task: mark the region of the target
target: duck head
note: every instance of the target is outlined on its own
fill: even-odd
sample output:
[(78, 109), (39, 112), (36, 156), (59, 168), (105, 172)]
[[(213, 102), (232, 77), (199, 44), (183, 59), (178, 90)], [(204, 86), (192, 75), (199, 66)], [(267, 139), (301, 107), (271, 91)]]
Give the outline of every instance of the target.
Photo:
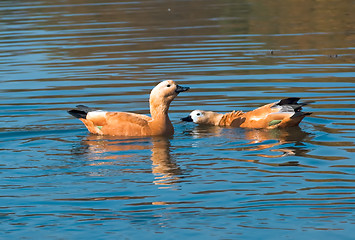
[(189, 87), (183, 87), (177, 84), (172, 80), (166, 80), (162, 82), (161, 82), (156, 86), (153, 88), (150, 94), (150, 104), (157, 107), (160, 106), (169, 106), (172, 100), (181, 92), (182, 92), (186, 91), (190, 89)]
[(184, 118), (181, 118), (182, 121), (191, 122), (193, 122), (197, 124), (214, 125), (218, 125), (219, 120), (220, 121), (222, 114), (216, 113), (217, 112), (198, 110), (193, 110), (188, 116)]

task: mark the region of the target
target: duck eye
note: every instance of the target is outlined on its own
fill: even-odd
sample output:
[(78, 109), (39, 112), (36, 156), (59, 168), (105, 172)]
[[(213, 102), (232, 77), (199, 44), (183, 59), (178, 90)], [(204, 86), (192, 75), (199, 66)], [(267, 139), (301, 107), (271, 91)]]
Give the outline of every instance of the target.
[(169, 85), (168, 83), (167, 87), (171, 87), (170, 83)]

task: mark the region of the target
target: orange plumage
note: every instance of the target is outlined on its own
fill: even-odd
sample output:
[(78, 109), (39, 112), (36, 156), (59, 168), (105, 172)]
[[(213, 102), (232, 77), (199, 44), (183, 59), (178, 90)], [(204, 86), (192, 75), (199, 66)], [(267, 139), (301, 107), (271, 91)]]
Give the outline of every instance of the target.
[(149, 101), (150, 103), (150, 107), (151, 117), (139, 114), (126, 112), (114, 112), (96, 111), (82, 105), (78, 105), (76, 109), (72, 109), (67, 112), (80, 119), (91, 133), (100, 135), (123, 136), (166, 136), (174, 134), (174, 129), (168, 115), (168, 112), (170, 104), (173, 100), (180, 92), (187, 91), (189, 87), (181, 87), (171, 80), (167, 80), (158, 84), (151, 92)]
[(182, 118), (183, 121), (193, 122), (199, 124), (203, 124), (219, 126), (224, 126), (248, 128), (265, 128), (269, 129), (278, 128), (284, 128), (298, 125), (302, 121), (304, 117), (312, 113), (302, 112), (302, 107), (308, 103), (298, 103), (299, 98), (286, 98), (274, 103), (268, 104), (251, 111), (244, 113), (240, 111), (235, 111), (224, 114), (208, 111), (196, 110), (192, 111), (188, 117)]

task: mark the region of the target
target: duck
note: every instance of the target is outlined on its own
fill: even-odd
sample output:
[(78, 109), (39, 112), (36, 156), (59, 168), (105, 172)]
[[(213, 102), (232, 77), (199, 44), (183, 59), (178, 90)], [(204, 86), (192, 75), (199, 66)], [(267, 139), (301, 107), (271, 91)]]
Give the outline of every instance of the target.
[(234, 111), (224, 114), (211, 111), (195, 110), (190, 113), (187, 117), (181, 118), (182, 121), (193, 122), (197, 124), (218, 126), (223, 127), (238, 127), (242, 128), (265, 129), (285, 128), (289, 127), (298, 126), (300, 122), (304, 119), (304, 117), (311, 114), (310, 112), (303, 112), (301, 108), (311, 102), (299, 103), (300, 98), (294, 97), (288, 98), (282, 99), (276, 102), (270, 103), (248, 112)]
[(183, 87), (177, 84), (172, 80), (165, 80), (156, 85), (151, 91), (149, 100), (151, 117), (146, 115), (128, 112), (111, 112), (93, 109), (84, 105), (77, 105), (76, 108), (68, 110), (68, 113), (82, 121), (90, 133), (100, 135), (131, 137), (148, 136), (170, 136), (174, 134), (174, 129), (168, 115), (170, 103), (177, 97), (179, 93), (184, 92), (190, 89), (189, 87)]

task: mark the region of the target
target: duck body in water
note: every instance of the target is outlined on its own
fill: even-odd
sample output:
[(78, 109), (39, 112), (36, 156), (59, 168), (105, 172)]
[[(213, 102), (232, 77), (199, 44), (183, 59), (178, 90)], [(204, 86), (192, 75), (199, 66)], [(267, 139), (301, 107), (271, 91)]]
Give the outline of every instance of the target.
[(95, 110), (83, 105), (78, 105), (77, 108), (69, 110), (68, 113), (82, 121), (90, 133), (101, 135), (122, 136), (168, 136), (174, 134), (174, 129), (168, 115), (169, 105), (180, 92), (188, 91), (189, 87), (181, 87), (171, 80), (167, 80), (160, 83), (151, 91), (149, 100), (151, 117), (145, 115), (127, 112), (108, 112), (100, 110)]
[(187, 117), (180, 119), (189, 122), (193, 122), (197, 124), (212, 125), (225, 127), (258, 128), (272, 129), (277, 128), (283, 128), (297, 126), (302, 121), (304, 117), (312, 113), (302, 111), (302, 107), (309, 103), (299, 103), (300, 98), (286, 98), (276, 102), (268, 104), (248, 112), (234, 111), (224, 114), (210, 111), (196, 110), (192, 111)]

